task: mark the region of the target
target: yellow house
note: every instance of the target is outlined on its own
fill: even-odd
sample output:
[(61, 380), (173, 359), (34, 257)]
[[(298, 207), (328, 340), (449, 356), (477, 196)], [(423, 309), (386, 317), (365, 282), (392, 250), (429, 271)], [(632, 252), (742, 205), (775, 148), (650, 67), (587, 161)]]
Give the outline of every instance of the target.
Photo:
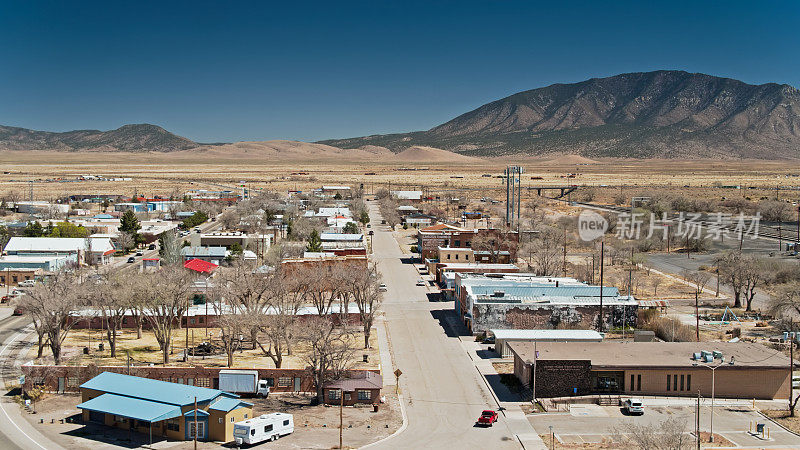
[(76, 406), (81, 409), (84, 422), (92, 422), (127, 430), (132, 429), (153, 436), (177, 440), (192, 440), (197, 432), (197, 439), (224, 442), (233, 441), (233, 423), (253, 417), (252, 404), (241, 400), (237, 395), (218, 390), (108, 372), (104, 372), (81, 385), (82, 403)]

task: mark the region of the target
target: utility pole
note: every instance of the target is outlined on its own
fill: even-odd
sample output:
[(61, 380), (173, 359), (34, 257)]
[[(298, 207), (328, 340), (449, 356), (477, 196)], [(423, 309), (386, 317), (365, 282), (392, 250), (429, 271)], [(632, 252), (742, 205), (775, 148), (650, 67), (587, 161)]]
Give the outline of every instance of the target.
[(699, 326), (699, 299), (698, 290), (696, 287), (695, 292), (695, 304), (696, 326), (696, 341), (700, 343)]
[(792, 380), (793, 378), (793, 354), (794, 342), (795, 338), (792, 336), (793, 330), (793, 317), (790, 320), (790, 335), (789, 333), (790, 341), (790, 363), (789, 367), (790, 371), (789, 375), (790, 383), (789, 382), (790, 388), (789, 404), (790, 416), (794, 417), (794, 398), (793, 384)]
[(600, 316), (599, 331), (603, 332), (604, 327), (603, 314), (603, 292), (604, 270), (604, 242), (601, 242), (600, 265), (600, 300), (599, 298)]
[(195, 395), (194, 400), (194, 450), (197, 450), (197, 441), (198, 430), (197, 409), (197, 399)]
[(536, 408), (536, 401), (537, 403), (536, 394), (536, 371), (538, 355), (537, 347), (536, 345), (537, 341), (534, 341), (534, 362), (533, 366), (532, 385), (532, 393), (534, 408)]
[(343, 449), (343, 409), (344, 395), (344, 391), (342, 387), (340, 390), (340, 416), (339, 439), (339, 449)]
[(567, 275), (566, 262), (567, 246), (566, 248), (567, 242), (567, 231), (565, 227), (564, 229), (563, 244), (563, 249), (562, 266), (563, 276), (566, 277)]
[(697, 450), (700, 450), (701, 446), (700, 437), (700, 391), (698, 391), (696, 402), (695, 415), (695, 424), (696, 446)]

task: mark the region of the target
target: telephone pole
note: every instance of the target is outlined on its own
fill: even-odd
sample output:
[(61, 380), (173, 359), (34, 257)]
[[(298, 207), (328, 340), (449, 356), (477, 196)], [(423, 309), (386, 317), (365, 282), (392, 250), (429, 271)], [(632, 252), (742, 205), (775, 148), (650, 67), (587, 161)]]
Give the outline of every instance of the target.
[(604, 242), (601, 242), (600, 263), (600, 294), (599, 303), (600, 313), (599, 317), (600, 321), (599, 326), (599, 330), (602, 334), (604, 328), (603, 311), (603, 293), (604, 271)]

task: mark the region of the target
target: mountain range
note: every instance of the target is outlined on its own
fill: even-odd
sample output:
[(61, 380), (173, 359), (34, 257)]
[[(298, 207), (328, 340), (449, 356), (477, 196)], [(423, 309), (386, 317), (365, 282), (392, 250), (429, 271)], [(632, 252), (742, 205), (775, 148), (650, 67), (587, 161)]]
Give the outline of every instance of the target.
[(737, 80), (681, 71), (656, 71), (624, 74), (569, 84), (557, 84), (518, 93), (482, 106), (426, 131), (321, 141), (321, 143), (342, 148), (357, 148), (364, 145), (378, 145), (397, 151), (412, 145), (431, 146), (475, 156), (578, 154), (589, 157), (738, 158), (780, 159), (800, 157), (800, 90), (785, 84), (752, 85)]
[(86, 130), (50, 132), (0, 126), (0, 150), (23, 150), (169, 152), (213, 149), (214, 154), (249, 152), (252, 157), (266, 150), (272, 156), (284, 148), (296, 152), (323, 152), (341, 156), (338, 149), (351, 150), (354, 155), (376, 155), (376, 148), (398, 153), (410, 149), (443, 149), (466, 156), (544, 156), (574, 154), (590, 157), (656, 158), (713, 158), (800, 159), (800, 91), (790, 85), (773, 83), (754, 85), (731, 79), (696, 73), (663, 71), (630, 73), (569, 84), (555, 84), (518, 93), (482, 106), (426, 131), (326, 140), (315, 143), (290, 144), (285, 141), (269, 141), (265, 143), (201, 144), (149, 124), (126, 125), (111, 131)]
[(158, 126), (149, 124), (130, 124), (111, 131), (87, 130), (79, 130), (64, 132), (55, 132), (39, 131), (16, 127), (9, 127), (0, 125), (0, 149), (7, 150), (49, 150), (72, 151), (86, 150), (99, 151), (115, 151), (134, 152), (155, 151), (168, 152), (195, 148), (201, 145), (189, 139), (175, 135)]

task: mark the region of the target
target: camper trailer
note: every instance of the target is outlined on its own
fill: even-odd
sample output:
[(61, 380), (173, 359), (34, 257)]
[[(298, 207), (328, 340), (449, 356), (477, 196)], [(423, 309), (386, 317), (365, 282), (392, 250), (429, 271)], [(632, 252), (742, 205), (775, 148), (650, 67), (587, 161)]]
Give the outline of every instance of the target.
[(276, 440), (280, 437), (290, 434), (294, 431), (293, 417), (292, 414), (282, 413), (271, 413), (234, 423), (234, 437), (237, 445), (246, 444), (255, 444), (266, 441), (272, 441)]

